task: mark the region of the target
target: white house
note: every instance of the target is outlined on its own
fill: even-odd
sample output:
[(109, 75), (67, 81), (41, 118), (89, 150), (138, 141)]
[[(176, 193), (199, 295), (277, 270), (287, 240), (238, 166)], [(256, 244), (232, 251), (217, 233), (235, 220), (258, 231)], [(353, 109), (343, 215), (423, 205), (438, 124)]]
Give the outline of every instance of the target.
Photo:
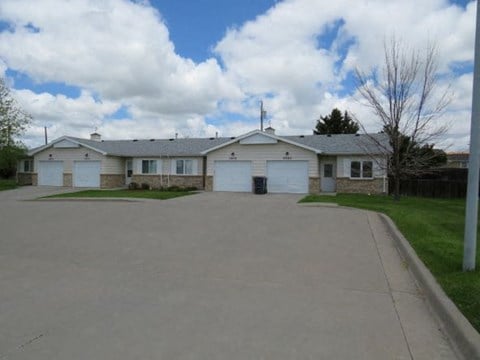
[(264, 131), (256, 130), (237, 137), (133, 140), (102, 140), (99, 134), (93, 133), (90, 139), (63, 136), (46, 145), (31, 150), (29, 154), (33, 159), (20, 164), (18, 178), (24, 183), (30, 180), (33, 185), (52, 186), (108, 188), (123, 187), (133, 181), (140, 184), (147, 183), (153, 188), (173, 186), (192, 187), (209, 191), (223, 191), (252, 192), (253, 177), (262, 176), (267, 177), (267, 190), (271, 193), (363, 192), (368, 193), (382, 193), (387, 191), (385, 167), (386, 158), (375, 144), (388, 142), (385, 134), (357, 135), (317, 135), (277, 136), (271, 127)]

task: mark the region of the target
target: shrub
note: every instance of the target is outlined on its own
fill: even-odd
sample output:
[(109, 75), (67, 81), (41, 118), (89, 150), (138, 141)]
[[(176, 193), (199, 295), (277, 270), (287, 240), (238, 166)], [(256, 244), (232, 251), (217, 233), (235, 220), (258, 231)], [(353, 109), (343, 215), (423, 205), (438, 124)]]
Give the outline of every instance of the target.
[(197, 191), (198, 189), (197, 187), (193, 186), (189, 187), (187, 187), (186, 186), (185, 191)]
[(141, 189), (144, 190), (150, 190), (150, 184), (146, 183), (142, 183), (141, 185)]
[(167, 187), (167, 190), (170, 191), (174, 192), (181, 191), (181, 188), (179, 186), (173, 185), (175, 186), (171, 186)]
[(136, 190), (140, 188), (139, 187), (138, 183), (134, 182), (132, 182), (128, 185), (128, 189), (132, 190)]

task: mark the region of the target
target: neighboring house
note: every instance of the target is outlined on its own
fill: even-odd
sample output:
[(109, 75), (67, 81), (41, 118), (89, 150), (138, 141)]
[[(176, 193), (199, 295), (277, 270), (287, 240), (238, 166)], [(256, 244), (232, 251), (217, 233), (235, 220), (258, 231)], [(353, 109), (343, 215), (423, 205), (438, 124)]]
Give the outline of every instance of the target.
[[(363, 192), (368, 193), (382, 193), (387, 191), (384, 165), (387, 157), (379, 155), (369, 135), (321, 135), (277, 136), (271, 128), (264, 132), (256, 130), (237, 137), (221, 138), (203, 138), (132, 140), (101, 140), (100, 135), (95, 133), (88, 139), (65, 136), (28, 152), (34, 158), (32, 181), (34, 185), (111, 188), (127, 186), (130, 182), (147, 183), (153, 188), (172, 186), (195, 187), (209, 191), (229, 191), (252, 192), (252, 177), (266, 175), (268, 192), (275, 193)], [(388, 143), (384, 134), (375, 134), (376, 140)]]
[(19, 161), (17, 165), (16, 179), (18, 184), (23, 186), (24, 185), (32, 185), (33, 183), (32, 175), (34, 172), (34, 161), (33, 157), (29, 157)]
[(468, 168), (469, 157), (469, 153), (463, 152), (449, 152), (451, 153), (447, 153), (447, 162), (446, 167), (453, 168)]

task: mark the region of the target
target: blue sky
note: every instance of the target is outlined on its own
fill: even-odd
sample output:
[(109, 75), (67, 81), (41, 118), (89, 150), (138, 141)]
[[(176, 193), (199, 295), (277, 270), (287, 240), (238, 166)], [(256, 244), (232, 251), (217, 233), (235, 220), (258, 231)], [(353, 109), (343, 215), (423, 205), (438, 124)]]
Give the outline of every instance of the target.
[(73, 0), (67, 4), (60, 2), (52, 10), (50, 1), (2, 0), (0, 4), (0, 69), (21, 105), (34, 116), (34, 123), (22, 139), (30, 147), (42, 142), (42, 128), (47, 125), (52, 138), (64, 135), (85, 136), (96, 128), (107, 138), (130, 138), (169, 137), (176, 133), (185, 136), (235, 135), (257, 128), (259, 101), (263, 99), (268, 112), (268, 121), (282, 134), (310, 133), (317, 118), (330, 112), (333, 107), (352, 112), (371, 131), (378, 131), (374, 117), (355, 95), (353, 70), (380, 66), (382, 42), (392, 34), (399, 35), (406, 44), (420, 48), (433, 39), (439, 47), (439, 63), (442, 75), (457, 94), (444, 121), (451, 125), (444, 143), (458, 149), (467, 147), (472, 73), (474, 18), (474, 2), (465, 0), (430, 0), (423, 3), (410, 0), (383, 0), (321, 2), (317, 0), (233, 0), (153, 0), (149, 1), (105, 0), (93, 3), (85, 0)]

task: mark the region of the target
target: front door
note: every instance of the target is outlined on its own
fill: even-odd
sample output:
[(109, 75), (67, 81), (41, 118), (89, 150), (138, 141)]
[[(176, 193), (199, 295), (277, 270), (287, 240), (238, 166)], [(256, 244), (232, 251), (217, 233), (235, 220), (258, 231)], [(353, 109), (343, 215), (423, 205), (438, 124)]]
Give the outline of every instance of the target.
[(322, 182), (321, 191), (324, 192), (334, 192), (336, 191), (336, 187), (335, 168), (334, 163), (323, 163), (322, 168)]
[(127, 160), (126, 161), (126, 185), (129, 185), (131, 182), (133, 170), (133, 163), (131, 159)]

